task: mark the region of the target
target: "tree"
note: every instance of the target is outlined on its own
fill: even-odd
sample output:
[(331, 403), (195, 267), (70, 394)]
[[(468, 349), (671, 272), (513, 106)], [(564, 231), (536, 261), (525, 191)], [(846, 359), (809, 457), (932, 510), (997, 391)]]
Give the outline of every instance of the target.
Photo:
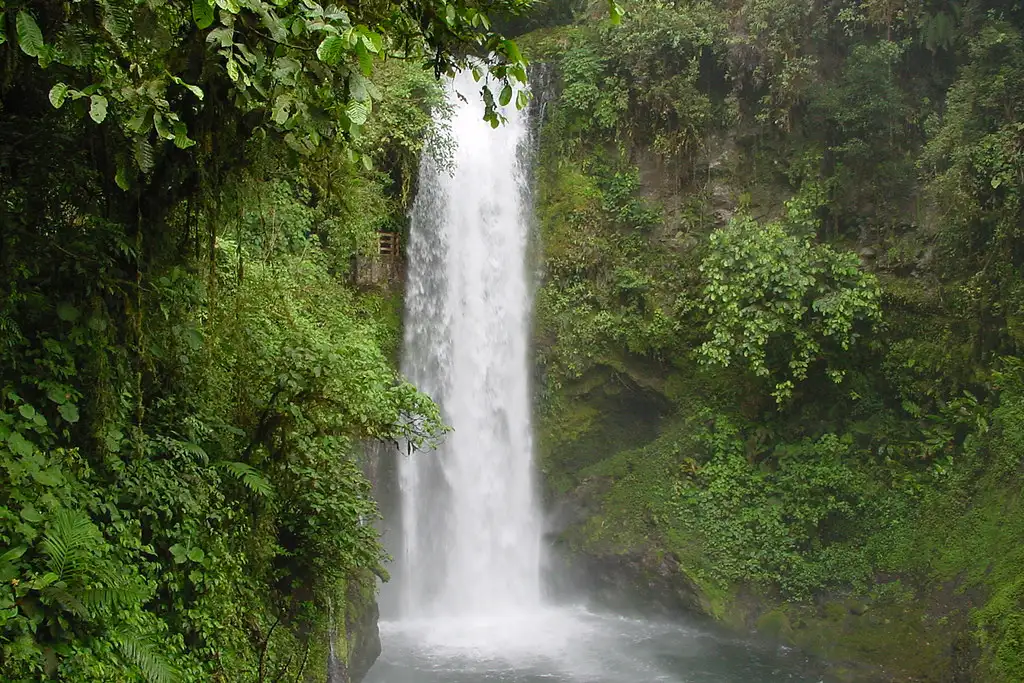
[(754, 374), (773, 381), (773, 395), (780, 404), (792, 395), (795, 384), (807, 378), (812, 363), (824, 361), (831, 379), (840, 382), (843, 371), (835, 367), (837, 353), (848, 350), (858, 337), (857, 324), (872, 322), (880, 317), (878, 284), (873, 276), (862, 271), (857, 256), (791, 233), (780, 222), (761, 224), (746, 215), (711, 233), (708, 250), (699, 269), (704, 279), (700, 308), (708, 315), (707, 331), (710, 337), (696, 352), (704, 362), (727, 366), (740, 358)]

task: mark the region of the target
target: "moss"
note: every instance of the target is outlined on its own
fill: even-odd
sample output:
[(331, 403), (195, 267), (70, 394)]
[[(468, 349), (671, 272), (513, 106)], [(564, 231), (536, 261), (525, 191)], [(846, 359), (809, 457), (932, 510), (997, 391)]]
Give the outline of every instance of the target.
[(758, 632), (773, 639), (781, 641), (788, 641), (792, 640), (793, 628), (784, 607), (780, 607), (766, 612), (756, 622)]
[(572, 25), (537, 29), (516, 39), (522, 53), (532, 62), (547, 62), (556, 59), (566, 48), (571, 42), (572, 36), (580, 30)]
[(940, 629), (919, 606), (907, 604), (876, 605), (862, 615), (853, 614), (841, 603), (830, 603), (824, 614), (810, 606), (790, 606), (790, 611), (798, 625), (792, 632), (790, 642), (812, 654), (832, 661), (865, 662), (883, 666), (888, 671), (927, 677), (934, 676), (931, 680), (938, 680), (942, 672), (949, 670), (947, 639)]
[(975, 622), (978, 627), (978, 637), (987, 651), (982, 664), (993, 680), (1007, 683), (1024, 681), (1024, 573), (1014, 581), (1000, 586), (982, 608), (975, 613)]
[(331, 679), (345, 683), (355, 683), (361, 680), (380, 654), (381, 647), (377, 625), (378, 611), (376, 596), (376, 578), (371, 572), (365, 571), (352, 576), (340, 587), (333, 603), (332, 626), (332, 648)]

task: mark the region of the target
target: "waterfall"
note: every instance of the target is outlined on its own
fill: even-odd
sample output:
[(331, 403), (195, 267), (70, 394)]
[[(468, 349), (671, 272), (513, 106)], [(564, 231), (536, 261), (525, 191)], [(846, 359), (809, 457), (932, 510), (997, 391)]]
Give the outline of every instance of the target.
[(461, 75), (449, 95), (451, 133), (458, 146), (450, 169), (425, 158), (420, 170), (419, 190), (413, 207), (408, 256), (403, 372), (440, 404), (443, 416), (454, 429), (437, 451), (398, 456), (399, 528), (387, 537), (396, 561), (389, 616), (381, 622), (382, 656), (368, 674), (367, 683), (679, 683), (699, 681), (766, 683), (783, 679), (815, 683), (822, 678), (788, 674), (799, 670), (732, 637), (723, 638), (687, 624), (640, 620), (592, 612), (583, 605), (540, 600), (541, 526), (533, 479), (527, 348), (531, 300), (526, 268), (529, 218), (524, 160), (529, 144), (526, 112), (507, 111), (508, 123), (493, 131), (485, 121), (476, 83)]
[(403, 456), (399, 466), (401, 520), (398, 581), (402, 617), (450, 616), (519, 611), (540, 605), (540, 519), (533, 480), (528, 361), (530, 305), (526, 260), (529, 221), (524, 158), (528, 140), (527, 114), (510, 108), (504, 112), (509, 122), (495, 130), (484, 120), (479, 85), (465, 72), (450, 84), (447, 100), (452, 109), (451, 130), (456, 148), (450, 169), (425, 156), (420, 171), (419, 190), (412, 209), (408, 256), (403, 373), (440, 404), (444, 420), (454, 428), (438, 451)]

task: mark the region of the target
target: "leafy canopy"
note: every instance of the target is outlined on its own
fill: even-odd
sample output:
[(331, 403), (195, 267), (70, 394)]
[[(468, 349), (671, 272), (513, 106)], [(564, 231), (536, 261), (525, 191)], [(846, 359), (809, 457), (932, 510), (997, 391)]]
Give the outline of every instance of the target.
[[(473, 51), (490, 65), (489, 75), (507, 92), (526, 83), (526, 62), (513, 42), (494, 30), (489, 15), (522, 12), (530, 0), (460, 0), (456, 2), (321, 4), (313, 0), (216, 0), (81, 1), (66, 3), (24, 1), (5, 3), (8, 20), (0, 21), (0, 48), (19, 61), (13, 67), (25, 75), (29, 57), (45, 70), (50, 102), (55, 109), (70, 106), (78, 116), (109, 125), (118, 185), (127, 190), (139, 172), (152, 173), (160, 158), (162, 143), (209, 152), (221, 130), (242, 124), (246, 135), (279, 134), (294, 151), (307, 154), (328, 138), (358, 138), (381, 92), (372, 79), (376, 63), (389, 58), (421, 62), (439, 77), (467, 64)], [(481, 88), (489, 118), (495, 126), (502, 118), (489, 88)], [(523, 106), (527, 98), (519, 96), (516, 104)]]
[[(858, 256), (789, 232), (780, 222), (762, 224), (744, 215), (710, 234), (709, 249), (699, 269), (705, 279), (699, 307), (709, 316), (708, 330), (711, 336), (697, 351), (703, 362), (726, 366), (739, 358), (758, 377), (771, 378), (774, 384), (773, 396), (781, 403), (791, 396), (795, 384), (807, 378), (811, 365), (819, 359), (829, 363), (829, 352), (848, 350), (857, 337), (856, 323), (874, 321), (880, 316), (878, 283), (873, 275), (861, 271)], [(843, 371), (829, 366), (829, 375), (837, 382), (842, 379)]]

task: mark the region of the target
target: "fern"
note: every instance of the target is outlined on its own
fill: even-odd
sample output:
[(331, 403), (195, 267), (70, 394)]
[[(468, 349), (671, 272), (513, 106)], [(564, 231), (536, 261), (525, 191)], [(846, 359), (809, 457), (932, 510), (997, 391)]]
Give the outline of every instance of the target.
[(129, 32), (132, 24), (132, 17), (130, 11), (122, 5), (114, 4), (110, 2), (102, 2), (103, 12), (103, 26), (110, 34), (114, 38), (119, 41)]
[(85, 572), (91, 553), (99, 538), (99, 532), (88, 516), (79, 511), (61, 510), (56, 513), (50, 527), (45, 534), (42, 544), (43, 552), (49, 557), (51, 570), (56, 574), (59, 580), (82, 576)]
[(115, 632), (110, 635), (112, 641), (125, 661), (139, 669), (149, 683), (177, 683), (181, 678), (180, 674), (167, 659), (154, 648), (151, 642), (140, 638), (134, 635), (122, 632)]
[(145, 601), (151, 594), (146, 587), (138, 585), (130, 585), (120, 584), (88, 589), (82, 592), (80, 598), (81, 602), (91, 610), (109, 608), (127, 608)]
[(84, 619), (89, 619), (91, 616), (90, 611), (84, 601), (70, 592), (66, 588), (56, 585), (52, 585), (42, 589), (42, 596), (52, 603), (55, 602), (76, 615)]
[(253, 493), (260, 497), (266, 498), (270, 498), (274, 496), (274, 489), (270, 482), (257, 470), (248, 464), (236, 461), (221, 461), (217, 465), (228, 472), (232, 476), (240, 481)]
[(4, 340), (5, 345), (12, 346), (17, 342), (23, 339), (20, 329), (16, 321), (6, 313), (0, 311), (0, 339)]

